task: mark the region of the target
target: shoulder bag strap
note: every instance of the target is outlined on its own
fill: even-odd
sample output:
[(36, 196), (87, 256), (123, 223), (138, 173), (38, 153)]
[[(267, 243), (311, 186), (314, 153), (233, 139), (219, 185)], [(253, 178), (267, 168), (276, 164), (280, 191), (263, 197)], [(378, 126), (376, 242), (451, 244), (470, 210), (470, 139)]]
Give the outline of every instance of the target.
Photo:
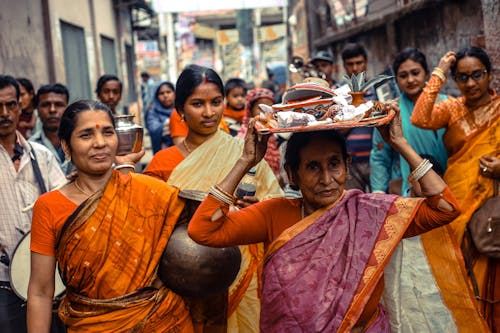
[(31, 163), (33, 168), (34, 174), (42, 194), (46, 192), (47, 192), (47, 190), (38, 164), (36, 154), (34, 148), (33, 148), (30, 143), (30, 155)]

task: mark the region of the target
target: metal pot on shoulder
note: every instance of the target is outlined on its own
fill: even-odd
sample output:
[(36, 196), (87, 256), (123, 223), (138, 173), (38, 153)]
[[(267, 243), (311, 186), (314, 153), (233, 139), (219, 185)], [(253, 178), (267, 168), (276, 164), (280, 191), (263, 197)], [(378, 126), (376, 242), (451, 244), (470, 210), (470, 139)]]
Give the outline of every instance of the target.
[(140, 151), (142, 147), (144, 129), (142, 127), (134, 123), (134, 115), (120, 115), (118, 116), (114, 116), (115, 120), (115, 130), (117, 134), (118, 138), (118, 146), (117, 155), (125, 155), (131, 153), (136, 153)]
[(200, 245), (193, 241), (187, 234), (187, 228), (189, 221), (207, 193), (196, 191), (181, 191), (178, 197), (183, 197), (186, 201), (185, 207), (169, 240), (160, 262), (158, 273), (161, 280), (169, 289), (182, 296), (203, 297), (225, 291), (235, 279), (240, 268), (241, 260), (241, 254), (238, 247), (215, 248)]

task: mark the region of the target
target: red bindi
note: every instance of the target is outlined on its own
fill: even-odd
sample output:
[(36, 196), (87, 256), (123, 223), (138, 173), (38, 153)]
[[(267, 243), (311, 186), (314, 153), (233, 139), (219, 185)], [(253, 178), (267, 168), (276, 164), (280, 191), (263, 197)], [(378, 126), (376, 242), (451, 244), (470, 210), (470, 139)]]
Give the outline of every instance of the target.
[(101, 127), (99, 126), (101, 125), (97, 124), (95, 125), (96, 129), (99, 129)]

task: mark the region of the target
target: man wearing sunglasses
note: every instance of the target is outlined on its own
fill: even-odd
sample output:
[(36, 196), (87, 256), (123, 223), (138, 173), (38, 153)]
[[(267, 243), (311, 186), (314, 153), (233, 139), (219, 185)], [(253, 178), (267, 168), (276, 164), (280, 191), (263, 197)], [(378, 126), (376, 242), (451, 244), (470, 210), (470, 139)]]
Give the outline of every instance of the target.
[[(12, 290), (9, 275), (9, 268), (15, 248), (21, 239), (31, 228), (31, 221), (32, 205), (40, 194), (47, 190), (51, 190), (65, 182), (65, 178), (53, 154), (46, 148), (36, 143), (29, 144), (20, 133), (16, 130), (21, 110), (20, 105), (20, 90), (17, 82), (12, 76), (0, 75), (0, 217), (0, 330), (7, 333), (14, 332), (26, 332), (26, 307), (23, 300), (18, 297)], [(37, 180), (35, 169), (37, 164), (39, 177)]]

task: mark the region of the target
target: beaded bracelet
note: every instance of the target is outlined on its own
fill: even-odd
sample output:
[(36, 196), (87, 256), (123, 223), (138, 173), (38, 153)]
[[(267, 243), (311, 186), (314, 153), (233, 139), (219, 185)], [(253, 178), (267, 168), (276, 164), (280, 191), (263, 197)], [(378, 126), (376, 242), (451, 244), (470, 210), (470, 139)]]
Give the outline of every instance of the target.
[(435, 67), (432, 72), (433, 75), (436, 75), (444, 84), (446, 81), (446, 73), (439, 67)]
[(119, 170), (125, 168), (130, 168), (135, 169), (135, 165), (131, 164), (121, 164), (114, 167), (115, 170)]

